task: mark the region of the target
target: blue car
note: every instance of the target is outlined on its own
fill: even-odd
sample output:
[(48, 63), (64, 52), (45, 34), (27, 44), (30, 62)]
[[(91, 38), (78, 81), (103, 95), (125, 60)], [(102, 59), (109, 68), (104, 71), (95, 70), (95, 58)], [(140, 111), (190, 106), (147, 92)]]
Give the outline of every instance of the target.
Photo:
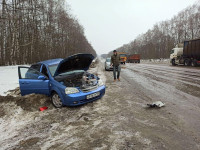
[(44, 94), (50, 96), (53, 104), (57, 109), (65, 105), (68, 106), (75, 106), (84, 104), (101, 98), (105, 93), (105, 86), (100, 78), (93, 74), (88, 73), (87, 71), (94, 58), (93, 54), (77, 54), (69, 57), (65, 59), (55, 59), (44, 61), (31, 65), (31, 67), (20, 66), (18, 67), (19, 83), (22, 96), (33, 93), (40, 94)]

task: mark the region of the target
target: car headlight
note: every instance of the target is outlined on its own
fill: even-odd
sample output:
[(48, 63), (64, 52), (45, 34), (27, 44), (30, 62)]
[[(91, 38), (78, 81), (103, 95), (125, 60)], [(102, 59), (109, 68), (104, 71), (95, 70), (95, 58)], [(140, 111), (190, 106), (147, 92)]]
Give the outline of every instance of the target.
[(105, 85), (104, 84), (102, 80), (100, 78), (98, 81), (98, 85), (101, 86)]
[(65, 90), (66, 95), (67, 94), (70, 94), (79, 93), (79, 90), (76, 88), (71, 87), (67, 87)]

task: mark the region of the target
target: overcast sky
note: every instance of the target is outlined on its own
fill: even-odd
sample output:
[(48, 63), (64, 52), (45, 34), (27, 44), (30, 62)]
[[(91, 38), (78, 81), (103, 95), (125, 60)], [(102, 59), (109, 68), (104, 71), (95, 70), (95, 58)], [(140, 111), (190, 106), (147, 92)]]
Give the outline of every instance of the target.
[(86, 36), (88, 40), (92, 45), (98, 54), (108, 53), (108, 52), (128, 43), (136, 38), (140, 34), (145, 33), (147, 30), (152, 28), (154, 24), (164, 20), (170, 19), (179, 12), (184, 9), (188, 6), (194, 4), (197, 0), (66, 0), (71, 9), (71, 13), (78, 19), (80, 24), (84, 27)]

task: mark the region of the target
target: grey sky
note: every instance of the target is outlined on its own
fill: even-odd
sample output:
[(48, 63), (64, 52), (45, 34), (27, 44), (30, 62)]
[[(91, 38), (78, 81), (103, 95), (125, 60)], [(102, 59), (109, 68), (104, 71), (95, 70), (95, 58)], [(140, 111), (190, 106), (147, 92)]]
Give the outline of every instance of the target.
[(154, 24), (164, 20), (170, 19), (179, 12), (184, 9), (188, 6), (194, 4), (197, 0), (66, 0), (71, 7), (71, 13), (78, 19), (80, 24), (84, 27), (86, 36), (88, 40), (92, 45), (98, 54), (108, 53), (108, 52), (128, 43), (136, 38), (140, 34), (145, 33), (147, 30), (152, 28)]

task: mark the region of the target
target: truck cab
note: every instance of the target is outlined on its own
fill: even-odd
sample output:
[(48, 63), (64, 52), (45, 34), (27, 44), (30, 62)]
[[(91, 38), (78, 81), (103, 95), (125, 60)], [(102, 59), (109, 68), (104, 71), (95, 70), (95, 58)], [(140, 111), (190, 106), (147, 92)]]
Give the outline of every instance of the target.
[(121, 64), (125, 64), (127, 60), (127, 54), (124, 52), (118, 52), (119, 56), (120, 56), (120, 60)]
[(173, 66), (179, 64), (181, 59), (180, 58), (182, 57), (183, 53), (183, 48), (178, 48), (176, 47), (172, 49), (170, 55), (170, 64), (171, 62)]

